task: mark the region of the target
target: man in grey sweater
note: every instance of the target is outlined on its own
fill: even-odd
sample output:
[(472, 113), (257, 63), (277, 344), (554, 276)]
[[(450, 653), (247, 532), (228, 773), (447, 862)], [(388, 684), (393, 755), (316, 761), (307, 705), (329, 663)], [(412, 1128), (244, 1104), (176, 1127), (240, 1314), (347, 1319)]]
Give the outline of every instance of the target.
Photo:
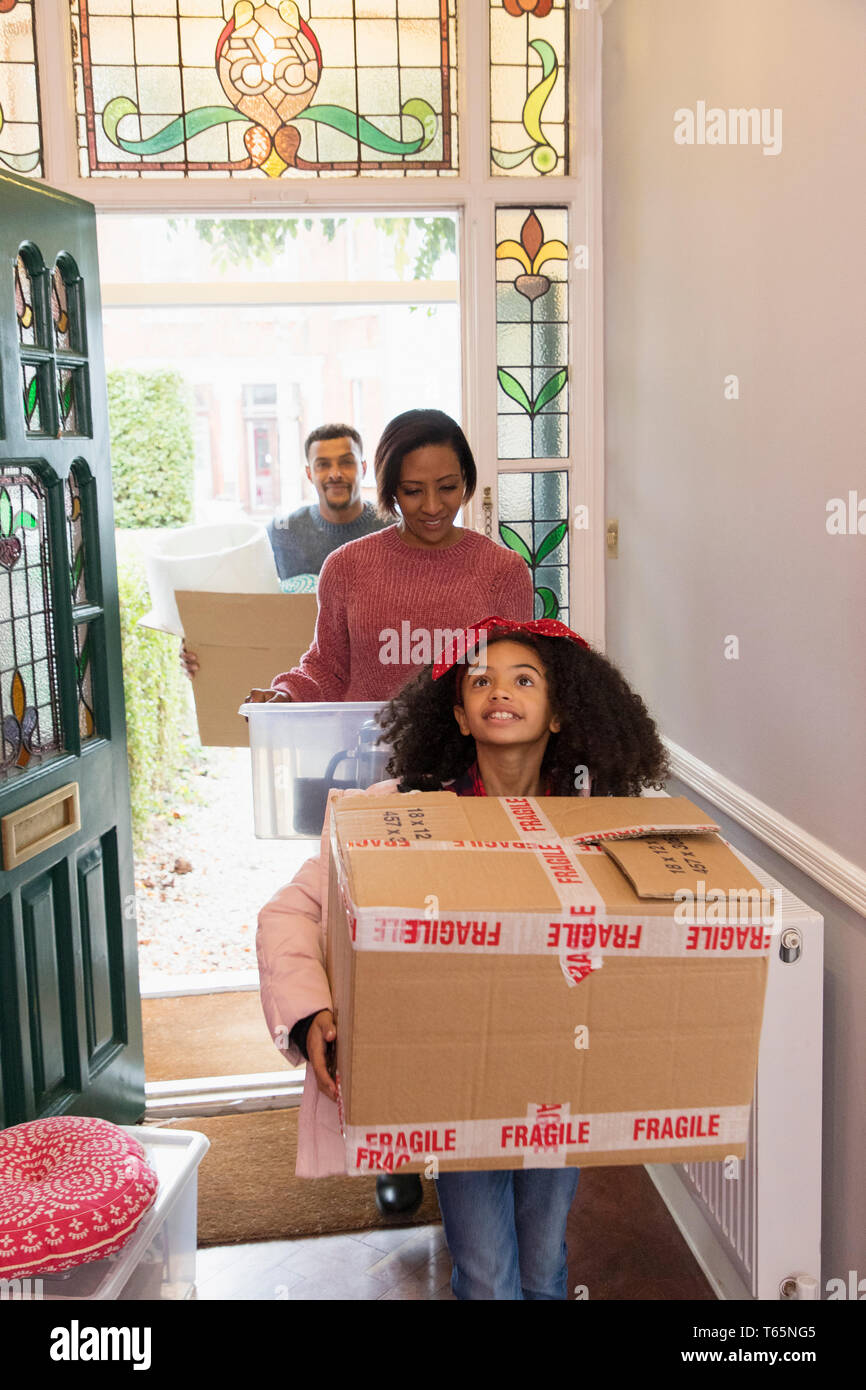
[(318, 503), (304, 505), (286, 517), (275, 517), (267, 529), (280, 579), (288, 579), (301, 574), (318, 574), (327, 556), (340, 546), (384, 528), (391, 523), (379, 517), (373, 506), (361, 500), (361, 485), (366, 469), (361, 438), (356, 430), (341, 422), (315, 428), (305, 440), (306, 474), (318, 494)]
[[(304, 505), (285, 517), (275, 517), (267, 528), (279, 579), (284, 580), (300, 575), (318, 575), (328, 555), (342, 545), (393, 524), (379, 517), (374, 507), (361, 499), (361, 484), (366, 470), (361, 435), (343, 422), (316, 427), (305, 440), (306, 474), (318, 494), (318, 502)], [(180, 657), (184, 670), (192, 679), (200, 667), (196, 654), (182, 645)]]

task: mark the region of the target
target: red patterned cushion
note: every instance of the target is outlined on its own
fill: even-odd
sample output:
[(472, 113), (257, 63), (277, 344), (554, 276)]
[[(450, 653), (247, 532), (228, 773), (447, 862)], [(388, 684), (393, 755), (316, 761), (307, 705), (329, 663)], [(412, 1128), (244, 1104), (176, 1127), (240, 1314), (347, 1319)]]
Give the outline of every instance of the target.
[(7, 1278), (54, 1273), (105, 1257), (125, 1245), (156, 1197), (158, 1179), (138, 1141), (110, 1122), (91, 1117), (61, 1116), (40, 1119), (0, 1131), (0, 1276)]

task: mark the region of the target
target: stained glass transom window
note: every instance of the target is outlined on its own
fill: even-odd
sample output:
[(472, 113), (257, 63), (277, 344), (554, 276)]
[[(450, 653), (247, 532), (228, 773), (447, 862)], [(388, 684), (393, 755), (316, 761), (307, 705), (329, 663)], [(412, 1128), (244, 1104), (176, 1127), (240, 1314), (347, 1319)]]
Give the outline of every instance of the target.
[(559, 470), (500, 474), (498, 499), (501, 537), (504, 543), (522, 557), (531, 568), (535, 592), (535, 618), (555, 618), (568, 623), (569, 596), (568, 473)]
[(50, 586), (45, 496), (41, 483), (29, 470), (6, 466), (0, 468), (0, 727), (2, 731), (0, 778), (5, 778), (60, 750), (61, 744)]
[(566, 208), (499, 207), (496, 212), (497, 397), (498, 458), (565, 458), (568, 454), (568, 415), (569, 401), (568, 214)]
[(39, 100), (33, 21), (33, 0), (0, 0), (0, 168), (36, 177), (42, 176), (42, 161)]
[(568, 84), (569, 0), (488, 0), (490, 15), (491, 172), (495, 175), (539, 176), (568, 174)]
[(220, 172), (233, 176), (311, 176), (378, 174), (436, 174), (456, 171), (456, 0), (236, 0), (71, 0), (81, 174), (194, 177)]

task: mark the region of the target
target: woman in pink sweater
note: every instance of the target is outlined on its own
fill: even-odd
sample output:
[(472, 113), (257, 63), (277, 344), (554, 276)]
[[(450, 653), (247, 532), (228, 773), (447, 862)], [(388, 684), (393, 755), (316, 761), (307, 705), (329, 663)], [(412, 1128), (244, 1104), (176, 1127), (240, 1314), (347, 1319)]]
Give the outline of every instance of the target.
[(523, 622), (533, 618), (533, 586), (529, 569), (518, 555), (473, 531), (453, 525), (457, 512), (474, 495), (477, 473), (471, 450), (460, 426), (444, 412), (429, 409), (408, 411), (388, 423), (376, 449), (375, 468), (380, 514), (397, 518), (395, 525), (342, 546), (325, 560), (318, 583), (319, 610), (313, 644), (295, 669), (275, 676), (270, 689), (251, 691), (250, 701), (384, 701), (394, 695), (417, 670), (447, 650), (451, 633), (465, 629), (490, 612)]

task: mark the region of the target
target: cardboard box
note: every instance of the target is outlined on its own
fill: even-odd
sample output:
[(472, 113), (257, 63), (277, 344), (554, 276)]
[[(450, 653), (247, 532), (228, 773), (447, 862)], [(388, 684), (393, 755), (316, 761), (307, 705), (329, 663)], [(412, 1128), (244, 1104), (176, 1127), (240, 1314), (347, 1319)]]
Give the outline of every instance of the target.
[(681, 1162), (743, 1156), (756, 1071), (771, 932), (762, 886), (716, 833), (713, 821), (684, 798), (462, 798), (445, 793), (333, 797), (327, 961), (338, 1025), (337, 1064), (341, 1112), (351, 1172), (470, 1169)]
[(251, 688), (268, 688), (274, 676), (295, 666), (313, 642), (318, 603), (315, 594), (228, 594), (178, 590), (175, 595), (183, 625), (186, 647), (197, 654), (200, 668), (192, 683), (201, 743), (212, 746), (249, 746), (247, 722), (237, 712)]

